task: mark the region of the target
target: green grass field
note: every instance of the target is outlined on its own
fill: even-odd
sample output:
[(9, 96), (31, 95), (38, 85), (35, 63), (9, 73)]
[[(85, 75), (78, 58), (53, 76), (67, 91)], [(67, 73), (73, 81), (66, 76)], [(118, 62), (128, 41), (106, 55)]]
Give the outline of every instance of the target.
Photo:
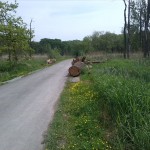
[(47, 136), (45, 138), (45, 150), (55, 150), (59, 149), (70, 150), (106, 150), (110, 149), (119, 150), (148, 150), (150, 147), (150, 77), (150, 60), (142, 59), (133, 59), (129, 60), (119, 59), (114, 59), (100, 64), (95, 64), (92, 69), (90, 75), (86, 69), (81, 76), (81, 81), (77, 83), (67, 83), (66, 87), (63, 92), (59, 102), (57, 110), (55, 114), (53, 122), (48, 130)]

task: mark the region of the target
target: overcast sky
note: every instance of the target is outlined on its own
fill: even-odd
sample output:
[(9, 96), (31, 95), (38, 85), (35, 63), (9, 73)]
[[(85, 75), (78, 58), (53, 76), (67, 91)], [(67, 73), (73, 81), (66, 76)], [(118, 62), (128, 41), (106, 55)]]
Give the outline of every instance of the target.
[[(35, 31), (35, 36), (33, 40), (38, 41), (43, 38), (50, 38), (54, 39), (57, 38), (63, 40), (73, 40), (77, 39), (82, 40), (85, 36), (90, 35), (95, 31), (108, 31), (119, 34), (123, 26), (123, 16), (124, 4), (122, 0), (16, 0), (19, 4), (17, 11), (17, 16), (21, 16), (26, 23), (29, 24), (31, 19), (33, 19), (32, 27)], [(15, 0), (13, 0), (6, 0), (11, 2)]]

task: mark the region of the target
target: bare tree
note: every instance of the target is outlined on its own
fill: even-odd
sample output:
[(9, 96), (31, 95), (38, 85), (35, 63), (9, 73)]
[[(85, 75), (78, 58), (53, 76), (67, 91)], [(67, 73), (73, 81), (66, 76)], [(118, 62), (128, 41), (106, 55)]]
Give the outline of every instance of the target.
[(32, 48), (31, 47), (32, 39), (34, 35), (33, 36), (32, 24), (33, 20), (31, 19), (30, 23), (29, 36), (29, 42), (30, 48), (29, 53), (30, 59), (32, 56)]
[(145, 15), (145, 42), (144, 53), (144, 57), (150, 56), (149, 55), (149, 44), (148, 39), (149, 41), (149, 35), (148, 37), (149, 33), (149, 25), (150, 11), (150, 0), (148, 0), (147, 5), (147, 7)]
[(142, 47), (143, 43), (142, 40), (143, 42), (142, 33), (142, 7), (141, 0), (139, 0), (139, 18), (140, 32), (140, 49), (142, 49), (143, 45)]
[(128, 43), (127, 54), (127, 58), (131, 57), (130, 56), (131, 46), (131, 38), (130, 25), (130, 17), (131, 19), (130, 15), (131, 9), (130, 10), (131, 6), (131, 2), (133, 1), (129, 0), (128, 3)]
[(127, 21), (126, 17), (127, 19), (126, 15), (127, 5), (125, 0), (123, 0), (125, 5), (124, 14), (124, 49), (125, 47), (124, 54), (124, 58), (127, 58)]
[[(124, 43), (125, 47), (124, 54), (124, 58), (129, 58), (130, 57), (131, 45), (131, 36), (130, 27), (131, 13), (131, 6), (132, 0), (128, 0), (128, 12), (127, 9), (127, 4), (126, 0), (123, 0), (125, 6), (124, 13)], [(127, 15), (128, 13), (128, 17), (127, 19)]]

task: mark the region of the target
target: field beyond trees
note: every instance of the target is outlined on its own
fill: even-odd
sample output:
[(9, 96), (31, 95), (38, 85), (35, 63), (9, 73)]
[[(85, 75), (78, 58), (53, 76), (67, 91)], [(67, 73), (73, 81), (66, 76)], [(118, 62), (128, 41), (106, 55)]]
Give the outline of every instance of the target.
[(100, 64), (94, 64), (92, 69), (90, 73), (85, 69), (82, 73), (81, 77), (81, 81), (77, 83), (70, 83), (68, 82), (60, 99), (57, 110), (55, 114), (53, 122), (50, 126), (48, 133), (45, 139), (46, 150), (55, 150), (59, 149), (72, 150), (82, 149), (89, 150), (97, 150), (95, 149), (104, 150), (112, 149), (117, 150), (148, 150), (150, 147), (150, 118), (149, 114), (150, 106), (150, 60), (146, 59), (132, 59), (128, 60), (120, 59), (112, 59)]

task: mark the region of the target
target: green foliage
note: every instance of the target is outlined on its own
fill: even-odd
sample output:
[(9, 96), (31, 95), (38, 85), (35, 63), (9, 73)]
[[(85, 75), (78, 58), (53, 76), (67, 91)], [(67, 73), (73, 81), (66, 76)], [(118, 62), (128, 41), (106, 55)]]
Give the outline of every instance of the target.
[(0, 45), (0, 49), (1, 49), (3, 53), (8, 54), (9, 60), (10, 61), (18, 62), (19, 58), (25, 56), (30, 53), (30, 55), (32, 50), (29, 45), (29, 41), (33, 36), (33, 31), (28, 30), (27, 27), (27, 26), (23, 21), (21, 17), (17, 17), (13, 14), (15, 14), (15, 11), (18, 6), (18, 5), (15, 0), (15, 2), (14, 4), (6, 2), (4, 3), (0, 2), (0, 40), (1, 40)]
[(78, 40), (68, 41), (62, 41), (58, 39), (51, 39), (45, 38), (40, 40), (40, 42), (32, 42), (31, 46), (35, 51), (37, 53), (43, 54), (48, 52), (48, 54), (50, 50), (48, 49), (59, 49), (61, 55), (66, 55), (79, 56), (83, 56), (88, 53), (95, 51), (115, 52), (122, 52), (123, 50), (123, 35), (117, 35), (113, 33), (105, 32), (107, 33), (101, 32), (94, 32), (92, 36), (86, 36), (82, 41)]
[(40, 43), (38, 42), (32, 41), (30, 45), (33, 50), (34, 50), (35, 54), (42, 54), (42, 52), (40, 50)]
[(113, 52), (118, 51), (116, 52), (121, 52), (123, 48), (123, 36), (121, 35), (117, 35), (113, 33), (108, 32), (104, 33), (105, 32), (99, 32), (95, 31), (91, 37), (92, 39), (92, 44), (94, 48), (95, 51), (104, 51), (108, 52), (112, 51)]
[(52, 58), (53, 60), (53, 58), (58, 59), (61, 57), (60, 52), (60, 50), (56, 49), (49, 49), (47, 53), (48, 57), (48, 58)]
[(70, 46), (73, 56), (75, 56), (75, 57), (84, 55), (83, 47), (82, 42), (83, 41), (75, 40), (71, 42), (70, 41)]
[[(48, 58), (60, 58), (61, 56), (61, 51), (59, 50), (60, 46), (61, 40), (55, 39), (56, 40), (50, 39), (44, 38), (46, 39), (40, 39), (42, 40), (38, 43), (36, 42), (32, 42), (32, 47), (35, 48), (35, 51), (42, 54), (47, 54)], [(38, 48), (39, 47), (41, 48)]]
[(41, 39), (39, 43), (40, 45), (40, 51), (39, 49), (40, 52), (38, 53), (46, 53), (51, 49), (60, 49), (61, 47), (61, 40), (57, 39), (53, 39), (43, 38), (45, 39)]

